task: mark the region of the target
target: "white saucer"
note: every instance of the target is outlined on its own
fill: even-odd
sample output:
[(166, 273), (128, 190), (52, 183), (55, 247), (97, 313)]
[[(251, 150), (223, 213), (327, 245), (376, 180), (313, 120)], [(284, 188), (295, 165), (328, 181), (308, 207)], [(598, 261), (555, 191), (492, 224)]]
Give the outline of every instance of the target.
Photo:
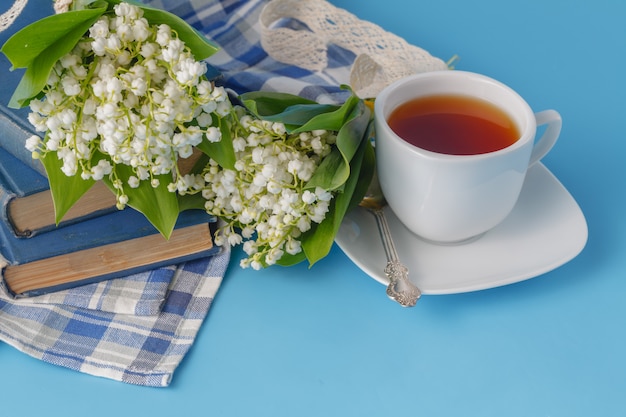
[[(427, 242), (407, 230), (387, 206), (385, 210), (393, 238), (401, 260), (409, 269), (409, 277), (421, 290), (423, 294), (452, 294), (486, 289), (513, 283), (532, 278), (557, 268), (577, 256), (585, 246), (588, 234), (587, 224), (581, 209), (570, 194), (546, 167), (538, 162), (529, 170), (517, 205), (505, 221), (478, 239), (465, 244), (453, 246), (439, 245)], [(383, 271), (386, 260), (374, 217), (371, 213), (359, 207), (346, 215), (336, 238), (336, 243), (356, 265), (373, 278), (385, 285), (389, 282)]]

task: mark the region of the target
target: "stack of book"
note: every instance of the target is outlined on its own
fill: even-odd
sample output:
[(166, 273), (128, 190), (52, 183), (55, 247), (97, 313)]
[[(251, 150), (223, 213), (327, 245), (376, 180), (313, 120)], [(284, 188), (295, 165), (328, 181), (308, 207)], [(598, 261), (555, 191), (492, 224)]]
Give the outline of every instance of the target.
[(113, 194), (102, 183), (97, 183), (76, 205), (59, 225), (55, 225), (53, 204), (46, 177), (4, 149), (4, 144), (10, 141), (24, 141), (24, 134), (31, 134), (18, 125), (7, 121), (6, 115), (0, 111), (0, 197), (0, 260), (3, 264), (2, 276), (9, 289), (17, 295), (28, 296), (123, 276), (161, 266), (173, 264), (214, 254), (217, 249), (213, 244), (215, 218), (200, 210), (189, 210), (181, 213), (175, 229), (167, 241), (142, 214), (130, 208), (117, 211)]
[[(211, 255), (217, 252), (213, 239), (216, 219), (201, 210), (190, 210), (182, 212), (170, 239), (166, 240), (142, 214), (130, 208), (116, 210), (114, 195), (100, 182), (81, 198), (59, 225), (55, 224), (52, 199), (43, 167), (24, 147), (25, 140), (34, 133), (27, 120), (27, 109), (14, 110), (7, 107), (10, 98), (21, 77), (22, 72), (11, 72), (8, 58), (0, 54), (0, 160), (0, 265), (3, 279), (9, 290), (17, 296), (32, 296), (113, 278)], [(29, 15), (20, 18), (9, 30), (0, 33), (0, 46), (20, 27), (43, 16)], [(28, 13), (44, 13), (36, 10)]]

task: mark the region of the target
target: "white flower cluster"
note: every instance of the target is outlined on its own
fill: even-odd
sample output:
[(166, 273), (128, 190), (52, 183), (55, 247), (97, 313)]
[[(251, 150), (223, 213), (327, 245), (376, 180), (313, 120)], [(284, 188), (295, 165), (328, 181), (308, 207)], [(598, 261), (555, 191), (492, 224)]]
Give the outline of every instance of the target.
[(118, 190), (118, 206), (124, 207), (128, 197), (123, 193), (121, 181), (115, 171), (115, 166), (121, 164), (131, 166), (134, 174), (126, 180), (130, 187), (138, 187), (141, 181), (150, 181), (153, 187), (160, 185), (156, 175), (173, 173), (173, 180), (178, 176), (177, 159), (191, 156), (193, 147), (205, 139), (214, 142), (222, 140), (218, 122), (219, 118), (230, 113), (232, 107), (225, 91), (212, 85), (205, 77), (206, 64), (196, 61), (188, 48), (167, 25), (150, 26), (139, 7), (120, 2), (114, 9), (115, 15), (105, 15), (92, 26), (87, 37), (83, 38), (74, 50), (59, 61), (54, 68), (46, 86), (43, 99), (31, 101), (30, 121), (38, 131), (46, 132), (43, 140), (33, 136), (27, 143), (27, 148), (33, 152), (56, 151), (62, 162), (62, 170), (68, 177), (78, 173), (85, 179), (91, 178), (98, 180), (109, 175)]
[[(68, 176), (80, 175), (85, 180), (109, 180), (117, 190), (118, 209), (144, 190), (132, 190), (143, 185), (161, 188), (160, 180), (167, 178), (167, 191), (181, 195), (202, 193), (207, 213), (223, 218), (227, 223), (215, 234), (215, 244), (235, 246), (242, 243), (247, 257), (240, 266), (258, 269), (277, 263), (285, 254), (296, 255), (302, 252), (301, 236), (324, 220), (331, 207), (333, 191), (308, 186), (321, 162), (335, 146), (337, 132), (321, 130), (293, 134), (288, 132), (284, 124), (262, 120), (251, 115), (242, 107), (233, 107), (224, 89), (212, 85), (206, 78), (206, 65), (195, 60), (190, 50), (168, 25), (150, 26), (140, 8), (121, 2), (96, 22), (73, 50), (55, 65), (40, 100), (32, 100), (29, 120), (44, 137), (33, 136), (26, 145), (36, 158), (54, 152), (61, 162), (61, 170)], [(194, 148), (202, 142), (222, 141), (222, 132), (227, 132), (235, 153), (234, 169), (226, 169), (211, 159), (200, 173), (183, 173), (178, 168), (179, 159), (191, 156)], [(230, 147), (230, 140), (223, 143)]]
[(311, 228), (313, 222), (319, 223), (326, 217), (333, 194), (321, 188), (307, 190), (306, 186), (324, 156), (328, 155), (336, 139), (336, 132), (324, 131), (315, 131), (292, 135), (287, 133), (284, 124), (258, 120), (239, 111), (239, 118), (233, 141), (236, 154), (235, 170), (224, 169), (212, 160), (201, 175), (188, 182), (190, 191), (201, 190), (206, 202), (206, 211), (222, 218), (229, 223), (216, 234), (216, 245), (238, 245), (244, 241), (243, 248), (248, 257), (241, 261), (241, 266), (257, 269), (274, 264), (286, 253), (294, 255), (302, 251), (299, 236)]

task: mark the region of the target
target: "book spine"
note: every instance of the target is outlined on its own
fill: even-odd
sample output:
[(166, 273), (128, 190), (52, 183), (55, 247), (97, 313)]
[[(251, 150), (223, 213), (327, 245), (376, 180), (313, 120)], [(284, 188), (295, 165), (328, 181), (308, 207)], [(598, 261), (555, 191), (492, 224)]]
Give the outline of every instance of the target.
[(3, 172), (4, 165), (0, 162), (0, 225), (2, 226), (0, 229), (0, 263), (9, 263), (9, 260), (13, 258), (11, 247), (6, 240), (6, 236), (1, 229), (10, 225), (10, 222), (8, 212), (8, 208), (9, 204), (16, 196), (11, 185), (7, 182), (7, 177)]
[(0, 221), (17, 237), (17, 233), (13, 230), (9, 208), (11, 202), (18, 198), (35, 193), (41, 192), (49, 189), (47, 178), (25, 165), (2, 147), (0, 147)]
[(3, 186), (2, 178), (0, 175), (0, 266), (4, 266), (7, 264), (11, 264), (15, 258), (15, 254), (13, 252), (13, 245), (10, 244), (10, 239), (14, 239), (15, 237), (9, 234), (11, 229), (6, 228), (9, 224), (7, 217), (7, 207), (9, 202), (15, 195)]
[(2, 176), (0, 172), (0, 219), (4, 222), (9, 222), (7, 208), (10, 202), (15, 196), (15, 195), (7, 186), (3, 176)]

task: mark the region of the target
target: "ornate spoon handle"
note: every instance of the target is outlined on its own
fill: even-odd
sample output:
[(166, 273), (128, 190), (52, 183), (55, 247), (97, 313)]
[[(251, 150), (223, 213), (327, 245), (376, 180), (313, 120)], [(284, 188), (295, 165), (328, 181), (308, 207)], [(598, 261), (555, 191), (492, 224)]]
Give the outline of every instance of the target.
[(372, 213), (374, 214), (385, 252), (387, 260), (387, 264), (384, 272), (390, 281), (386, 291), (389, 297), (405, 307), (410, 307), (415, 306), (417, 301), (421, 296), (421, 291), (408, 279), (408, 268), (400, 262), (389, 228), (383, 209), (371, 209)]

